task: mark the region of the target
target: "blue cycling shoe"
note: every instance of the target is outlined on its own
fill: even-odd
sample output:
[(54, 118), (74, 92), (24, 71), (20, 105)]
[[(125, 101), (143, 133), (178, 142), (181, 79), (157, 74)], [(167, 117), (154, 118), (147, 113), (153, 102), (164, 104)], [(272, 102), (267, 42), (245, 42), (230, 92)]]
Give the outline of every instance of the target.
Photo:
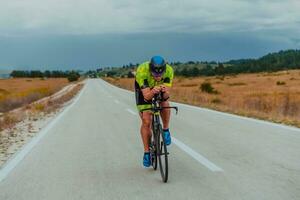
[(150, 167), (151, 163), (151, 157), (150, 152), (144, 152), (143, 161), (144, 168), (145, 167)]
[(163, 130), (164, 136), (164, 137), (166, 145), (170, 145), (171, 143), (171, 137), (169, 129), (165, 129)]

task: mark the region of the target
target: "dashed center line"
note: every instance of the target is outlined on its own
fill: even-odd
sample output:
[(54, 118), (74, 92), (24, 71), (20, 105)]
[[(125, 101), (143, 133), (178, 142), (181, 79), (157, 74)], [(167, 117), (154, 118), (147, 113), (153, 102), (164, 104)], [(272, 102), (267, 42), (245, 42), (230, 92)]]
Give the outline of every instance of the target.
[(209, 169), (214, 172), (221, 172), (224, 170), (217, 166), (206, 158), (195, 151), (188, 146), (184, 144), (184, 143), (173, 137), (172, 136), (173, 143), (193, 158), (203, 165)]

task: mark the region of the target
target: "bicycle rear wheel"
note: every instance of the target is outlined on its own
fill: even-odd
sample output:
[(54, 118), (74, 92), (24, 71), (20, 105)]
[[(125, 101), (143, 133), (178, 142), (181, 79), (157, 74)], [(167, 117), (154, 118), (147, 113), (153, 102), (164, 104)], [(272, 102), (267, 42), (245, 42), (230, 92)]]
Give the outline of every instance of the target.
[(156, 145), (157, 155), (159, 162), (160, 169), (161, 175), (163, 182), (167, 182), (168, 178), (168, 156), (167, 147), (165, 143), (165, 140), (163, 136), (163, 131), (161, 125), (159, 125), (157, 129), (157, 136)]

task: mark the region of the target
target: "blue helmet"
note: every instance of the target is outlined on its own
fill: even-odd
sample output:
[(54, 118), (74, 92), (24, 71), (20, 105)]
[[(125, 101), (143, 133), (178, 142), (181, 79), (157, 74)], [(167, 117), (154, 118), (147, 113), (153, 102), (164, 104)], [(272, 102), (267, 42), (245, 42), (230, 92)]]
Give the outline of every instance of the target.
[(151, 58), (150, 65), (150, 70), (153, 76), (158, 77), (158, 76), (162, 76), (166, 70), (166, 63), (164, 59), (160, 56), (154, 56)]

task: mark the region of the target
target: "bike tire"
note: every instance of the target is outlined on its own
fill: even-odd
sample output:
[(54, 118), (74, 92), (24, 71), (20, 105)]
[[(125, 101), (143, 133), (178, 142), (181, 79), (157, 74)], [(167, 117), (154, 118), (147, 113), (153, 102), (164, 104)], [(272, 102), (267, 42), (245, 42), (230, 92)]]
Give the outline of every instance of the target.
[(168, 154), (167, 147), (165, 143), (165, 140), (163, 136), (163, 131), (161, 126), (160, 124), (157, 128), (157, 137), (156, 144), (157, 156), (159, 161), (160, 171), (163, 182), (165, 182), (165, 184), (168, 180)]
[(151, 139), (151, 151), (150, 149), (151, 155), (151, 164), (154, 170), (157, 170), (158, 161), (157, 160), (157, 155), (156, 146), (154, 140), (154, 134)]

